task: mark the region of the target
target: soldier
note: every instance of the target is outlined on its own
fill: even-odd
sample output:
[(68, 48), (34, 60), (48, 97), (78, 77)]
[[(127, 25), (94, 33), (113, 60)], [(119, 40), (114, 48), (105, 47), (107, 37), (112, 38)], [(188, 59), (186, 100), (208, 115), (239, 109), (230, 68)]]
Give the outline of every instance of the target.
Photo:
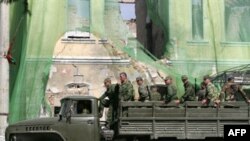
[(196, 93), (196, 96), (198, 101), (202, 101), (205, 97), (206, 90), (206, 86), (204, 82), (201, 82), (199, 91)]
[(164, 97), (163, 97), (166, 103), (170, 102), (174, 100), (178, 100), (178, 98), (176, 94), (177, 94), (177, 90), (176, 86), (174, 86), (172, 81), (172, 77), (168, 76), (164, 79), (165, 83), (166, 87), (167, 85), (167, 92)]
[(91, 112), (90, 106), (88, 102), (89, 101), (79, 101), (76, 106), (76, 110), (77, 114), (90, 114)]
[(119, 89), (119, 99), (122, 101), (134, 101), (134, 91), (132, 83), (128, 80), (127, 75), (125, 72), (121, 72), (123, 73), (120, 73), (120, 79), (121, 83)]
[(211, 101), (215, 103), (216, 105), (220, 102), (219, 98), (219, 94), (215, 86), (214, 85), (213, 83), (212, 85), (211, 79), (209, 75), (205, 75), (203, 78), (205, 86), (206, 86), (205, 98), (202, 100), (202, 104), (206, 104), (208, 105)]
[(157, 87), (156, 86), (152, 86), (151, 91), (151, 99), (149, 100), (154, 101), (160, 101), (161, 99), (161, 95), (158, 91)]
[(82, 113), (85, 114), (90, 114), (91, 112), (90, 106), (88, 102), (84, 101), (83, 104)]
[(186, 101), (195, 101), (196, 97), (195, 99), (195, 88), (193, 84), (188, 81), (188, 77), (186, 75), (182, 75), (184, 76), (181, 76), (182, 81), (184, 85), (183, 84), (185, 92), (181, 98), (180, 97), (180, 102), (182, 103)]
[[(120, 79), (121, 83), (119, 89), (119, 102), (122, 101), (134, 101), (134, 91), (132, 83), (128, 80), (127, 75), (125, 72), (121, 72), (123, 73), (120, 73)], [(126, 106), (124, 109), (123, 107), (122, 114), (123, 116), (127, 116), (128, 112), (128, 108)], [(120, 110), (118, 111), (119, 113), (120, 116), (120, 112), (121, 112)]]
[[(111, 80), (110, 78), (106, 78), (104, 81), (104, 85), (106, 88), (106, 90), (104, 94), (99, 98), (100, 102), (99, 109), (100, 117), (102, 117), (103, 113), (104, 107), (108, 107), (109, 109), (107, 116), (107, 127), (110, 128), (112, 123), (116, 117), (117, 115), (116, 113), (118, 105), (118, 99), (119, 85), (117, 84), (111, 84)], [(108, 98), (108, 99), (105, 98), (109, 97)]]
[(229, 75), (227, 83), (225, 83), (221, 91), (220, 96), (221, 101), (238, 101), (243, 97), (247, 103), (250, 103), (250, 101), (247, 96), (245, 92), (244, 92), (240, 86), (234, 83), (234, 77), (230, 76)]
[(138, 89), (139, 97), (138, 101), (145, 102), (143, 101), (148, 101), (149, 99), (149, 94), (147, 86), (144, 85), (144, 81), (143, 81), (142, 77), (138, 77), (137, 76), (136, 81), (138, 85)]

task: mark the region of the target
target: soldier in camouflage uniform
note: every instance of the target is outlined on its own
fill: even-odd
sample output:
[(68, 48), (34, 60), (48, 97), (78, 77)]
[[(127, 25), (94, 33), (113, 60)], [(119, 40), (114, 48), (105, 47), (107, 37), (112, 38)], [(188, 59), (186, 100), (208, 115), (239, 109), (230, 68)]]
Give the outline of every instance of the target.
[(209, 75), (207, 75), (203, 77), (204, 82), (206, 87), (205, 97), (202, 101), (202, 104), (207, 104), (207, 105), (211, 103), (209, 102), (213, 102), (217, 105), (220, 102), (219, 97), (219, 93), (214, 85), (213, 83), (212, 85), (211, 79)]
[(180, 102), (182, 103), (186, 101), (194, 101), (196, 100), (195, 93), (195, 88), (193, 84), (188, 81), (188, 77), (185, 75), (184, 74), (181, 78), (184, 85), (183, 84), (185, 91), (185, 92), (181, 98), (180, 97)]
[(143, 81), (142, 77), (138, 77), (137, 76), (136, 81), (138, 85), (138, 89), (139, 97), (138, 101), (145, 102), (143, 101), (148, 101), (149, 99), (149, 92), (147, 86), (145, 86)]
[[(121, 72), (123, 73), (120, 73), (120, 79), (121, 83), (119, 87), (119, 102), (124, 101), (134, 101), (134, 89), (132, 83), (128, 80), (127, 75), (125, 72)], [(127, 107), (122, 110), (123, 111), (122, 114), (123, 116), (127, 116), (128, 112), (128, 111)], [(119, 116), (121, 111), (117, 111), (119, 112)]]
[[(105, 92), (99, 99), (100, 100), (99, 109), (100, 117), (102, 117), (104, 108), (105, 107), (109, 108), (107, 116), (107, 126), (109, 129), (112, 123), (116, 117), (117, 115), (118, 99), (119, 85), (117, 84), (111, 84), (111, 80), (110, 78), (106, 78), (104, 81), (104, 86), (106, 87), (106, 91)], [(106, 99), (107, 98), (109, 99)]]
[(228, 78), (228, 82), (224, 84), (224, 85), (221, 91), (220, 96), (221, 101), (238, 101), (243, 98), (246, 102), (250, 103), (250, 101), (246, 94), (239, 85), (235, 84), (234, 81), (234, 77), (230, 76)]
[(119, 97), (120, 101), (134, 101), (134, 89), (132, 83), (128, 80), (127, 75), (125, 72), (121, 72), (123, 73), (120, 73), (120, 79), (121, 83), (119, 89)]
[(196, 95), (197, 98), (195, 98), (199, 101), (202, 101), (205, 97), (206, 90), (206, 86), (204, 82), (201, 82), (200, 84), (200, 88), (198, 92), (197, 91)]
[(153, 101), (160, 101), (161, 99), (161, 95), (158, 91), (157, 87), (156, 86), (152, 86), (151, 91), (151, 96), (150, 100)]
[(165, 83), (166, 87), (167, 85), (167, 92), (163, 97), (166, 103), (170, 102), (174, 100), (178, 100), (177, 93), (177, 89), (175, 85), (174, 85), (172, 81), (172, 77), (168, 76), (164, 79)]

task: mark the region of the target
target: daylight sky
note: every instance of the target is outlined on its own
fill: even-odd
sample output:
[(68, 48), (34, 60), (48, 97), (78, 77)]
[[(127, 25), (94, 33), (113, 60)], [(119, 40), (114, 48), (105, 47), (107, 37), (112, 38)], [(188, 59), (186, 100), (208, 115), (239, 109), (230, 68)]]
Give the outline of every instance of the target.
[(133, 4), (126, 4), (122, 3), (120, 4), (121, 14), (124, 20), (126, 20), (135, 19), (136, 15), (135, 17), (135, 5)]

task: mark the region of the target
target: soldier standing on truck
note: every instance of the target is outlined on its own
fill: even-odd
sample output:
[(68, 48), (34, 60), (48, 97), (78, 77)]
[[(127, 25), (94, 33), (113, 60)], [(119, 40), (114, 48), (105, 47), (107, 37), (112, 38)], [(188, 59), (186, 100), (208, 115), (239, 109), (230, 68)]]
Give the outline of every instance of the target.
[(128, 80), (127, 75), (125, 72), (121, 72), (123, 73), (120, 73), (120, 79), (121, 83), (119, 89), (119, 99), (122, 101), (134, 101), (134, 89), (132, 83)]
[(212, 85), (211, 78), (209, 75), (205, 75), (203, 78), (203, 82), (205, 83), (206, 88), (205, 97), (202, 101), (202, 104), (207, 104), (207, 106), (210, 102), (214, 102), (216, 106), (217, 105), (218, 105), (220, 101), (219, 98), (219, 93), (214, 85), (213, 83)]
[(195, 93), (195, 88), (193, 84), (189, 82), (188, 77), (186, 75), (182, 75), (181, 77), (181, 81), (182, 80), (185, 92), (181, 98), (180, 97), (180, 102), (182, 103), (186, 101), (194, 101), (196, 100)]
[[(124, 101), (134, 101), (134, 89), (132, 83), (128, 80), (127, 75), (125, 72), (121, 72), (123, 73), (120, 73), (120, 79), (121, 83), (119, 87), (119, 102)], [(124, 108), (122, 113), (121, 113), (124, 117), (125, 116), (128, 114), (128, 109), (126, 108)], [(121, 112), (118, 108), (119, 112), (118, 110), (118, 115), (120, 115), (120, 112)]]
[(164, 99), (166, 103), (168, 103), (174, 100), (178, 100), (177, 93), (177, 89), (175, 85), (173, 83), (172, 78), (171, 76), (167, 76), (164, 80), (165, 82), (166, 87), (167, 85), (167, 92), (163, 98)]
[[(106, 91), (105, 92), (99, 99), (100, 100), (99, 111), (100, 117), (102, 117), (103, 113), (104, 107), (108, 107), (109, 108), (107, 116), (107, 123), (106, 127), (110, 128), (112, 123), (116, 117), (117, 115), (117, 109), (116, 109), (118, 106), (118, 93), (119, 85), (117, 84), (112, 84), (110, 78), (106, 78), (104, 81), (104, 86), (106, 87)], [(105, 98), (109, 97), (108, 98), (108, 99)]]
[(227, 82), (228, 83), (225, 83), (221, 91), (220, 96), (221, 101), (238, 101), (242, 98), (240, 97), (244, 98), (244, 100), (248, 103), (250, 103), (250, 101), (246, 94), (242, 89), (240, 86), (235, 83), (234, 82), (234, 78), (233, 76), (229, 76)]
[(149, 92), (147, 86), (145, 85), (143, 80), (142, 77), (138, 77), (137, 76), (136, 81), (138, 85), (138, 89), (139, 97), (138, 101), (145, 102), (143, 101), (148, 101), (149, 99)]

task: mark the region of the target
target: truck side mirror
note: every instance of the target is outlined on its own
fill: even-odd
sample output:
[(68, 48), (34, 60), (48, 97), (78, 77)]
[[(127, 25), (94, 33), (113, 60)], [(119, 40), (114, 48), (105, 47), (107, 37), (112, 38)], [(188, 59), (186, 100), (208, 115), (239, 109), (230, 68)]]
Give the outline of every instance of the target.
[(55, 106), (54, 109), (54, 117), (57, 117), (60, 111), (61, 107), (57, 106)]

